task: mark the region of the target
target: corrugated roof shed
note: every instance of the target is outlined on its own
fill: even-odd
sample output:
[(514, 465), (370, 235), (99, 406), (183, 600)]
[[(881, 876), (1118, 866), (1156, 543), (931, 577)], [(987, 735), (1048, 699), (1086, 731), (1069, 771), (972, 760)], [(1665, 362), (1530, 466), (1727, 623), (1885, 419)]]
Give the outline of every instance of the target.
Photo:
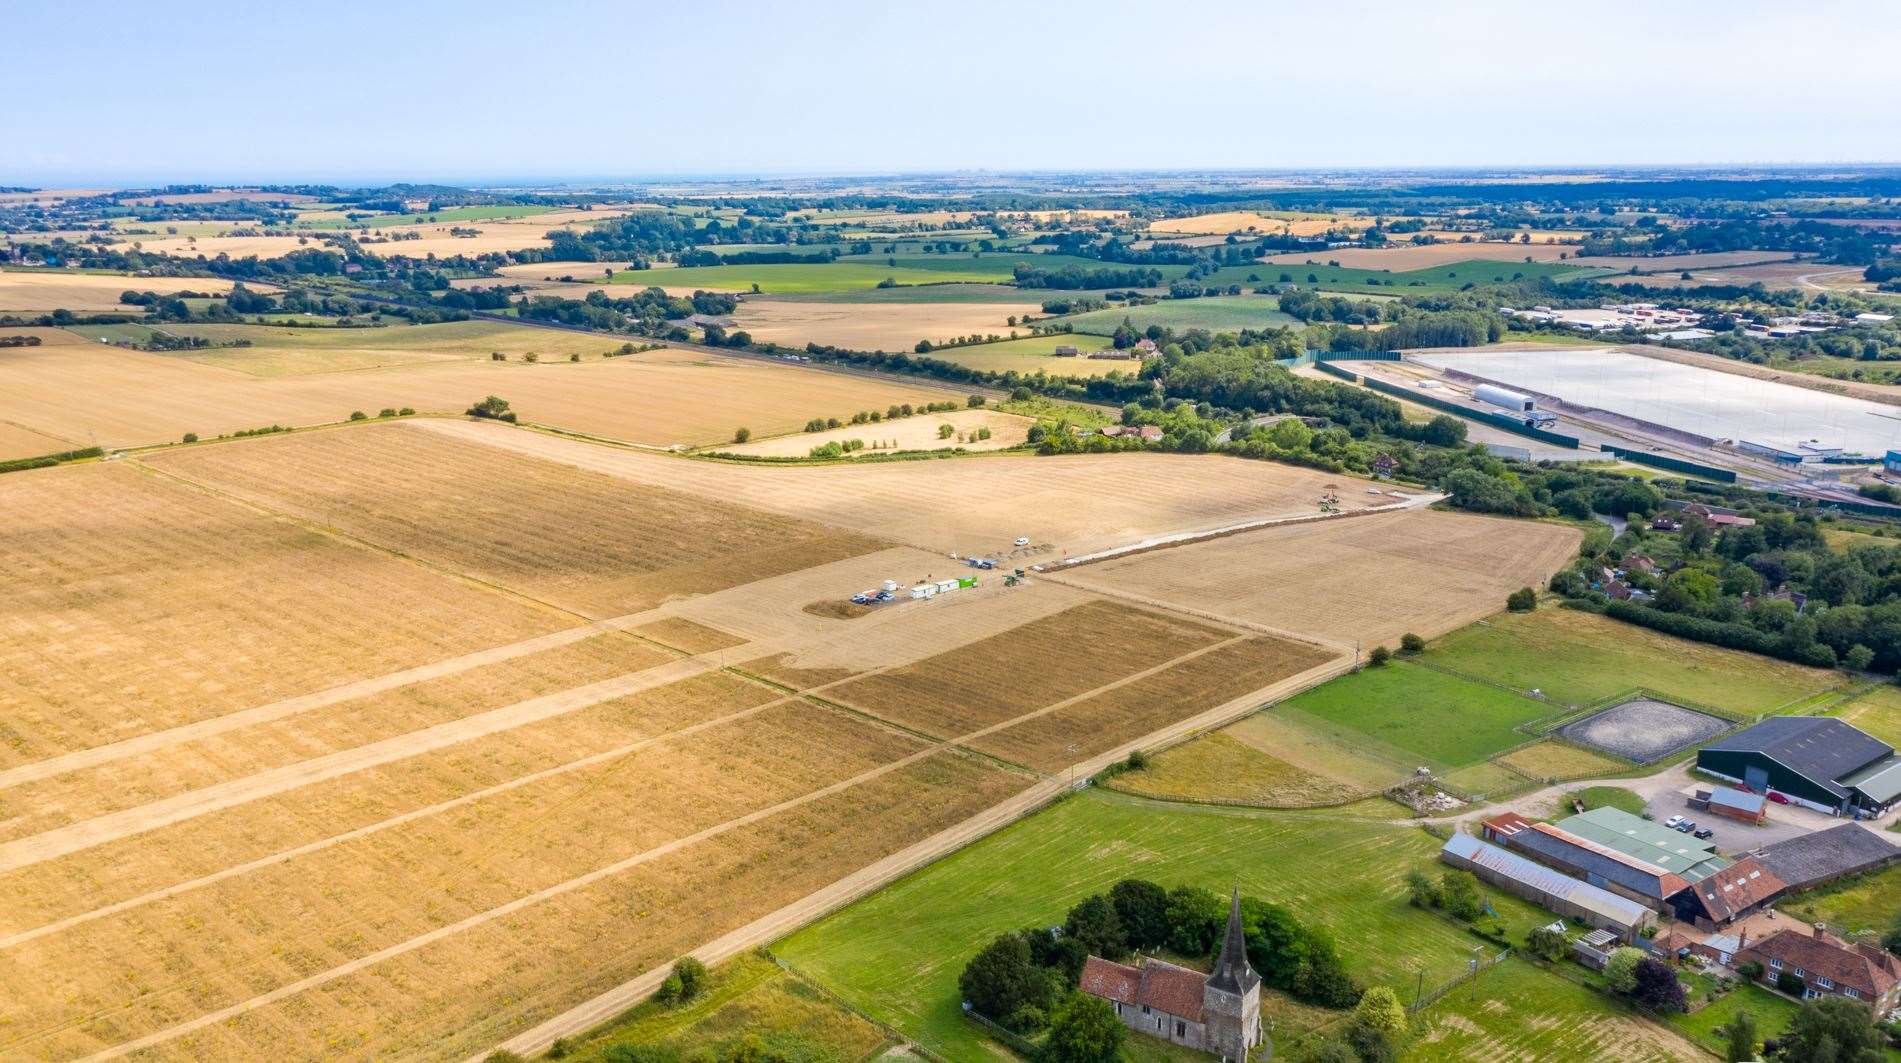
[(1891, 755), (1884, 760), (1840, 780), (1842, 785), (1858, 790), (1877, 805), (1885, 805), (1901, 796), (1901, 756)]
[(1693, 883), (1726, 865), (1728, 861), (1716, 854), (1712, 843), (1695, 840), (1691, 836), (1605, 805), (1565, 819), (1556, 824), (1558, 829), (1641, 860)]
[(1790, 716), (1771, 718), (1704, 747), (1710, 751), (1761, 753), (1845, 800), (1849, 794), (1838, 781), (1894, 753), (1893, 747), (1836, 718)]
[(1684, 889), (1688, 884), (1682, 877), (1615, 849), (1546, 824), (1533, 824), (1530, 828), (1510, 838), (1512, 849), (1536, 853), (1649, 898), (1660, 900)]
[(1728, 787), (1716, 787), (1711, 791), (1710, 802), (1712, 806), (1726, 808), (1752, 816), (1758, 815), (1764, 810), (1766, 799), (1765, 795), (1751, 793)]
[(1760, 863), (1795, 890), (1843, 876), (1871, 869), (1901, 857), (1901, 849), (1856, 823), (1844, 823), (1839, 826), (1764, 846), (1756, 855)]
[(1640, 904), (1547, 867), (1469, 835), (1457, 832), (1442, 846), (1442, 851), (1461, 858), (1544, 893), (1564, 899), (1575, 905), (1626, 925), (1641, 925), (1648, 910)]

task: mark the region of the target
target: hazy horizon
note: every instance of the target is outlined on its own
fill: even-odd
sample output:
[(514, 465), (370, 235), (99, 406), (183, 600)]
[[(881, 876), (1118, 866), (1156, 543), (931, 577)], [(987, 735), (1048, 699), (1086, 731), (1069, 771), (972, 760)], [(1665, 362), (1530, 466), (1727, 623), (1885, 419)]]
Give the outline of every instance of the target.
[(1761, 3), (1612, 4), (1589, 12), (1496, 2), (1427, 9), (1379, 0), (1326, 7), (1216, 3), (1157, 10), (1128, 2), (1007, 5), (987, 0), (929, 16), (854, 0), (793, 9), (722, 1), (652, 10), (596, 3), (336, 4), (313, 10), (207, 3), (155, 20), (125, 18), (113, 3), (24, 1), (10, 9), (11, 77), (27, 101), (0, 114), (0, 184), (77, 185), (215, 182), (532, 183), (972, 173), (1187, 172), (1879, 166), (1901, 162), (1901, 109), (1879, 102), (1901, 98), (1901, 5), (1842, 0), (1797, 8)]

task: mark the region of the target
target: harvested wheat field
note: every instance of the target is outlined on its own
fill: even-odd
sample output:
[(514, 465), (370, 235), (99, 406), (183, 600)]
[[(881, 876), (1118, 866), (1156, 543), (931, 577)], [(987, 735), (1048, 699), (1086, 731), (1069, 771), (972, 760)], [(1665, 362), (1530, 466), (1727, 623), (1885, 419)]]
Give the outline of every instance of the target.
[[(1347, 512), (1396, 504), (1393, 498), (1365, 494), (1369, 482), (1291, 466), (1210, 456), (1149, 453), (1060, 456), (1000, 456), (964, 461), (785, 467), (747, 466), (689, 462), (471, 422), (436, 420), (404, 424), (401, 430), (435, 432), (641, 482), (829, 524), (930, 550), (983, 554), (1021, 566), (1138, 544), (1163, 536), (1213, 531), (1252, 521), (1315, 516), (1323, 488), (1334, 485)], [(1025, 548), (1011, 545), (1018, 536), (1031, 541)]]
[(0, 675), (0, 766), (9, 767), (424, 663), (455, 654), (571, 627), (575, 620), (469, 588), (452, 579), (205, 495), (175, 480), (124, 464), (95, 464), (15, 473), (0, 479), (0, 507), (10, 514), (0, 538), (6, 592), (0, 596)]
[(72, 273), (32, 270), (0, 269), (0, 313), (43, 314), (62, 308), (77, 313), (112, 313), (143, 314), (146, 308), (122, 304), (118, 299), (125, 290), (152, 291), (167, 294), (191, 291), (210, 295), (226, 293), (232, 288), (231, 282), (212, 278), (142, 277), (113, 274)]
[(150, 238), (140, 236), (112, 245), (113, 249), (122, 251), (136, 249), (146, 253), (188, 258), (227, 256), (234, 259), (247, 257), (276, 258), (298, 250), (323, 249), (328, 246), (312, 236), (212, 236), (206, 237), (170, 236)]
[(1153, 223), (1149, 230), (1152, 237), (1164, 237), (1168, 234), (1215, 235), (1252, 231), (1267, 234), (1285, 234), (1297, 236), (1317, 236), (1333, 229), (1355, 230), (1369, 228), (1372, 220), (1362, 216), (1313, 214), (1301, 212), (1285, 212), (1285, 216), (1249, 211), (1230, 211), (1161, 220)]
[(597, 618), (641, 611), (677, 596), (717, 590), (875, 549), (884, 544), (810, 521), (660, 486), (643, 485), (415, 430), (404, 423), (292, 435), (167, 452), (151, 459), (153, 467), (196, 484), (331, 526), (442, 568), (498, 584)]
[[(355, 337), (304, 329), (260, 347), (193, 352), (207, 362), (82, 342), (78, 334), (49, 329), (7, 329), (7, 334), (34, 332), (47, 340), (40, 348), (0, 348), (0, 420), (48, 435), (120, 447), (175, 441), (188, 431), (208, 437), (274, 423), (295, 426), (343, 421), (353, 411), (409, 406), (426, 413), (458, 413), (490, 393), (509, 399), (523, 420), (599, 437), (656, 446), (697, 445), (729, 438), (742, 425), (760, 436), (795, 431), (813, 416), (849, 417), (855, 411), (903, 403), (921, 404), (960, 397), (964, 392), (812, 369), (765, 360), (666, 350), (602, 359), (598, 355), (616, 346), (604, 339), (486, 322), (350, 331)], [(587, 351), (586, 361), (486, 362), (490, 350)], [(313, 365), (424, 358), (437, 360), (365, 372), (299, 372)], [(290, 337), (322, 332), (299, 346)], [(454, 359), (458, 343), (474, 360)]]
[(78, 441), (61, 438), (6, 422), (0, 422), (0, 461), (50, 454), (78, 449), (86, 445)]
[(1450, 242), (1422, 245), (1401, 245), (1385, 248), (1342, 248), (1271, 255), (1261, 259), (1264, 263), (1281, 265), (1337, 262), (1344, 268), (1383, 270), (1402, 272), (1469, 261), (1522, 262), (1528, 257), (1539, 262), (1555, 262), (1568, 257), (1574, 248), (1542, 243), (1524, 244), (1476, 241), (1471, 243)]
[[(724, 444), (710, 448), (719, 452), (764, 456), (805, 457), (814, 448), (833, 442), (862, 441), (866, 449), (851, 454), (875, 454), (881, 452), (961, 448), (974, 451), (997, 450), (1024, 444), (1034, 419), (977, 408), (938, 414), (919, 414), (908, 418), (781, 436), (740, 445)], [(982, 428), (991, 431), (989, 438), (976, 438)], [(953, 431), (947, 437), (940, 432), (943, 425), (949, 425)]]
[(1460, 514), (1418, 510), (1264, 529), (1153, 553), (1101, 562), (1063, 573), (1059, 578), (1078, 587), (1138, 596), (1280, 629), (1316, 635), (1367, 649), (1380, 644), (1394, 645), (1406, 631), (1430, 638), (1502, 609), (1506, 595), (1522, 586), (1539, 586), (1576, 552), (1580, 533), (1567, 527)]
[(1008, 335), (1013, 329), (1008, 319), (1041, 313), (1039, 301), (980, 303), (932, 302), (918, 303), (832, 303), (751, 298), (742, 301), (735, 315), (736, 324), (757, 339), (801, 348), (808, 342), (859, 350), (910, 351), (920, 339), (936, 343), (973, 334)]

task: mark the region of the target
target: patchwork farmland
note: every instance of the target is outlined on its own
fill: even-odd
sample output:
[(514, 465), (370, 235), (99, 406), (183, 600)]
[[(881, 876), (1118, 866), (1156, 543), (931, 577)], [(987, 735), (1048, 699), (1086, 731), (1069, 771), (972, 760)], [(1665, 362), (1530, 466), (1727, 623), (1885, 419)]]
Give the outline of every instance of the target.
[[(998, 825), (1131, 747), (1233, 718), (1340, 672), (1349, 660), (1329, 639), (1046, 577), (1009, 589), (993, 576), (945, 600), (845, 614), (814, 607), (887, 579), (942, 578), (948, 549), (1017, 554), (1021, 565), (1273, 519), (1308, 519), (1328, 474), (1203, 456), (1113, 455), (787, 468), (704, 463), (481, 423), (420, 419), (228, 441), (0, 478), (0, 504), (28, 517), (5, 538), (4, 746), (0, 746), (0, 892), (0, 1055), (244, 1059), (261, 1043), (289, 1058), (464, 1057), (528, 1032), (727, 933), (744, 937), (824, 891), (867, 889), (980, 822)], [(1349, 512), (1392, 501), (1347, 493)], [(1377, 515), (1326, 522), (1343, 533)]]

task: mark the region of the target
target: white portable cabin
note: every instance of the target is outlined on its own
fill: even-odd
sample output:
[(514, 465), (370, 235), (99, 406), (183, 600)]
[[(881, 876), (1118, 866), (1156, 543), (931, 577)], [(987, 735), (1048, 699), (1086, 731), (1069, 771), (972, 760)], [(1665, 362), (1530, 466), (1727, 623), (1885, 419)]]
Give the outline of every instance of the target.
[(935, 586), (937, 593), (947, 593), (958, 589), (960, 583), (955, 579), (948, 579), (936, 582)]
[(886, 579), (881, 585), (884, 592), (895, 593), (898, 588), (898, 584), (896, 580)]
[(918, 600), (927, 599), (935, 596), (937, 589), (936, 584), (926, 583), (913, 586), (910, 590), (911, 599)]

